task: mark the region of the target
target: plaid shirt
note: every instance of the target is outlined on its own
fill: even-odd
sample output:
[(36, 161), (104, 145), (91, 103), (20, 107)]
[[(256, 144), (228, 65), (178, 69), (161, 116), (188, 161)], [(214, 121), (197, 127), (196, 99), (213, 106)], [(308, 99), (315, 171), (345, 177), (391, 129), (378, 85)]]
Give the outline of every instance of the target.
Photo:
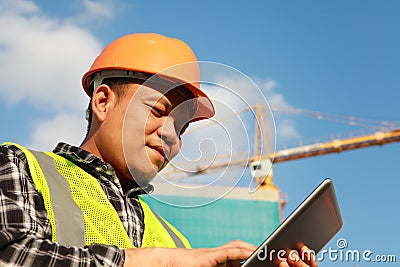
[[(49, 219), (45, 209), (43, 200), (32, 180), (26, 158), (23, 152), (14, 146), (0, 146), (0, 266), (118, 266), (122, 266), (124, 261), (124, 251), (116, 246), (95, 244), (83, 247), (64, 246), (52, 242), (52, 231)], [(144, 225), (143, 218), (143, 212), (136, 196), (142, 192), (138, 187), (124, 193), (113, 168), (108, 164), (103, 162), (95, 156), (79, 148), (63, 143), (59, 143), (53, 152), (62, 156), (73, 162), (98, 180), (107, 197), (117, 212), (125, 229), (135, 246), (139, 247), (142, 241)]]

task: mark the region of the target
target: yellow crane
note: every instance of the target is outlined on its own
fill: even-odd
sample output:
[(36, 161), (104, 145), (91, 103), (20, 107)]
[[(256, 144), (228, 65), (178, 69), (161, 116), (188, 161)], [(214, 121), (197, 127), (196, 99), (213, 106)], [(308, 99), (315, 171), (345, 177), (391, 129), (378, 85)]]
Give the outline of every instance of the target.
[[(272, 106), (273, 111), (281, 111), (289, 113), (299, 113), (303, 115), (315, 117), (319, 119), (323, 118), (352, 125), (369, 125), (372, 123), (379, 127), (384, 127), (385, 129), (378, 130), (370, 134), (361, 135), (342, 139), (336, 138), (325, 142), (321, 142), (284, 149), (268, 153), (268, 146), (267, 131), (264, 118), (263, 108), (261, 104), (256, 104), (235, 114), (237, 115), (249, 111), (253, 113), (255, 117), (254, 155), (251, 158), (241, 157), (241, 153), (237, 152), (231, 160), (216, 160), (215, 163), (206, 167), (198, 166), (198, 172), (189, 172), (192, 175), (215, 173), (229, 166), (241, 166), (250, 167), (253, 176), (261, 186), (273, 186), (273, 178), (272, 165), (278, 163), (305, 158), (363, 148), (374, 146), (383, 145), (396, 142), (400, 142), (400, 127), (396, 128), (397, 124), (386, 122), (381, 122), (377, 123), (371, 120), (358, 118), (353, 116), (330, 115), (326, 113), (300, 110), (301, 109), (287, 109), (282, 110)], [(176, 170), (172, 169), (163, 173), (168, 177), (174, 178), (177, 173), (182, 172), (182, 170)], [(225, 155), (219, 155), (219, 159), (229, 158)]]

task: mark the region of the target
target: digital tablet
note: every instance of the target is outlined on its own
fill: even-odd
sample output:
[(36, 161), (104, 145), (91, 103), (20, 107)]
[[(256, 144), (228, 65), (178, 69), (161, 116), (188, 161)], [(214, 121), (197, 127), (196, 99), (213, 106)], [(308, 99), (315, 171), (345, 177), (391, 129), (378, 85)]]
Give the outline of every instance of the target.
[[(337, 200), (332, 181), (328, 178), (323, 181), (279, 226), (258, 248), (244, 263), (241, 267), (255, 267), (278, 266), (279, 260), (288, 255), (287, 253), (292, 250), (298, 250), (304, 244), (317, 254), (341, 228), (343, 224)], [(302, 254), (298, 254), (301, 258)]]

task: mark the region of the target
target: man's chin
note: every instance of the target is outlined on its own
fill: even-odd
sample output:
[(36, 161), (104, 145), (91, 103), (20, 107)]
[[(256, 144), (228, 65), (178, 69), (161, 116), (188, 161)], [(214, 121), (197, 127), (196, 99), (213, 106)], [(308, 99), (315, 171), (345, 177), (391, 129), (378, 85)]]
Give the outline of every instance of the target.
[(129, 171), (133, 179), (140, 187), (144, 187), (145, 186), (157, 175), (158, 171), (153, 169), (152, 170), (140, 171), (134, 168), (130, 168)]
[(167, 160), (165, 161), (164, 162), (159, 169), (158, 172), (160, 172), (167, 166), (169, 162)]

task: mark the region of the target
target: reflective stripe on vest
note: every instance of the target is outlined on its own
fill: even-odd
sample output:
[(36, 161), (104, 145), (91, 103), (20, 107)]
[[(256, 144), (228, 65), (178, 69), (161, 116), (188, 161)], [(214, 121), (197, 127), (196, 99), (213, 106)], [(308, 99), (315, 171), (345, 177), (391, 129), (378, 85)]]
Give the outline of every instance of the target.
[(72, 200), (70, 189), (68, 182), (58, 171), (53, 158), (41, 152), (30, 150), (30, 151), (35, 157), (39, 164), (42, 171), (43, 171), (44, 177), (52, 177), (45, 180), (49, 188), (50, 196), (53, 208), (56, 237), (57, 241), (61, 244), (67, 244), (71, 246), (75, 246), (82, 247), (86, 245), (85, 236), (85, 229), (83, 213), (76, 203)]
[[(43, 198), (45, 207), (48, 214), (52, 229), (52, 241), (60, 244), (80, 247), (94, 243), (115, 245), (121, 248), (131, 248), (133, 245), (127, 234), (117, 213), (107, 198), (96, 179), (68, 160), (53, 153), (32, 151), (13, 143), (4, 143), (20, 148), (26, 155), (32, 178)], [(139, 197), (145, 220), (145, 228), (141, 247), (183, 247), (190, 248), (190, 244), (182, 234), (171, 225), (151, 210), (147, 204)], [(75, 198), (82, 195), (87, 195), (81, 200)], [(111, 218), (111, 224), (107, 222), (104, 218)], [(85, 183), (80, 186), (74, 183)], [(88, 198), (92, 196), (97, 199)], [(90, 194), (86, 194), (87, 189)]]
[[(183, 236), (179, 237), (177, 233), (174, 231), (178, 231), (176, 229), (172, 229), (172, 226), (170, 226), (165, 222), (163, 218), (162, 218), (152, 210), (149, 208), (148, 208), (154, 216), (167, 232), (172, 239), (174, 243), (176, 248), (183, 248), (187, 247), (181, 239)], [(149, 207), (148, 206), (144, 201), (144, 200), (140, 198), (140, 202), (141, 202), (143, 209), (145, 206)], [(146, 217), (146, 212), (144, 212), (145, 214)]]

